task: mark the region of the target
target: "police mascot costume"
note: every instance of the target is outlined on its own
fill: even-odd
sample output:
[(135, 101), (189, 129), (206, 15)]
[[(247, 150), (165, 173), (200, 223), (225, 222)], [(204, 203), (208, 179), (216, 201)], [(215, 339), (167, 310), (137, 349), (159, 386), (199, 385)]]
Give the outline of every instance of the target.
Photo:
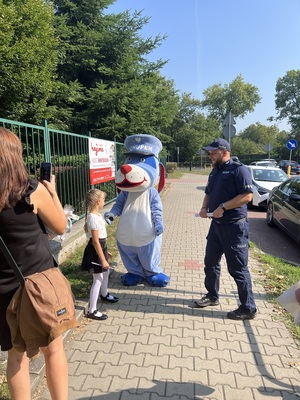
[[(116, 217), (120, 216), (116, 236), (118, 248), (123, 263), (128, 272), (120, 278), (124, 286), (131, 286), (141, 284), (145, 278), (150, 286), (163, 287), (168, 285), (170, 278), (164, 274), (160, 266), (163, 226), (162, 205), (159, 193), (165, 185), (165, 169), (158, 159), (158, 155), (162, 148), (160, 140), (153, 136), (145, 134), (136, 134), (126, 138), (124, 143), (127, 157), (125, 162), (116, 173), (115, 181), (119, 194), (112, 209), (104, 215), (108, 224), (112, 223)], [(159, 179), (158, 190), (154, 187)]]

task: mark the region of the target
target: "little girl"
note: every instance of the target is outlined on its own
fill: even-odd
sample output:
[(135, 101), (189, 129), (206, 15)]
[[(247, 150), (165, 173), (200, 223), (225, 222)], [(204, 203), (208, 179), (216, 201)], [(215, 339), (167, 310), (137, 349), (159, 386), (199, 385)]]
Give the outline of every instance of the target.
[(90, 292), (90, 300), (88, 318), (99, 320), (104, 320), (109, 317), (97, 310), (97, 303), (99, 294), (101, 289), (101, 300), (112, 303), (118, 302), (118, 298), (113, 296), (108, 293), (108, 285), (109, 269), (107, 243), (106, 244), (107, 233), (104, 219), (99, 213), (104, 205), (106, 193), (97, 189), (92, 189), (87, 193), (86, 200), (86, 221), (84, 227), (84, 229), (89, 240), (84, 252), (81, 268), (82, 271), (86, 271), (93, 274), (93, 283)]

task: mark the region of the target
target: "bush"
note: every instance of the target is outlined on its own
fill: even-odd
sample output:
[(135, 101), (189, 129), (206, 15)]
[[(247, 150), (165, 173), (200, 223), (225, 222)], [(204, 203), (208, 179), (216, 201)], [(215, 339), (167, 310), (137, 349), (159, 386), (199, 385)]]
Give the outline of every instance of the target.
[(166, 165), (166, 171), (167, 173), (171, 173), (175, 171), (177, 168), (177, 163), (175, 162), (167, 162)]

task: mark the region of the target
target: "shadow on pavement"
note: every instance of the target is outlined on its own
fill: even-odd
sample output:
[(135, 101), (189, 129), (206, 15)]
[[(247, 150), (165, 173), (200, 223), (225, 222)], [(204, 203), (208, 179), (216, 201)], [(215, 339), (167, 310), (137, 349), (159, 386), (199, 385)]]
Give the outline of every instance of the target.
[(89, 397), (81, 397), (77, 400), (91, 400), (95, 399), (115, 400), (120, 398), (124, 396), (129, 399), (141, 398), (141, 395), (150, 394), (148, 395), (155, 394), (161, 398), (172, 398), (174, 395), (177, 399), (180, 396), (187, 400), (195, 400), (193, 399), (201, 400), (205, 398), (201, 396), (207, 396), (214, 392), (215, 389), (213, 389), (207, 386), (196, 383), (190, 382), (185, 383), (166, 381), (168, 382), (160, 381), (152, 381), (155, 385), (152, 387), (142, 388), (138, 389), (134, 388), (125, 390), (120, 392), (116, 392), (105, 394), (101, 394)]

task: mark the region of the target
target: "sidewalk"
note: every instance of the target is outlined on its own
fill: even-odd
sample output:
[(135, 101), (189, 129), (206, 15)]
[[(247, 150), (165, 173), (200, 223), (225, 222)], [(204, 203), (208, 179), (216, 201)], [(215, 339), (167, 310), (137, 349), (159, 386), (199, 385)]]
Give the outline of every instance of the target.
[[(267, 302), (265, 292), (255, 271), (256, 263), (252, 258), (249, 263), (252, 272), (253, 288), (259, 312), (256, 319), (242, 322), (226, 319), (226, 313), (237, 306), (236, 284), (228, 274), (223, 260), (220, 296), (220, 306), (203, 309), (193, 308), (194, 299), (205, 293), (203, 263), (207, 232), (211, 221), (197, 217), (204, 193), (204, 188), (207, 178), (187, 173), (181, 180), (167, 180), (171, 185), (163, 197), (165, 231), (163, 236), (162, 267), (172, 280), (167, 288), (152, 288), (145, 284), (134, 287), (124, 287), (120, 282), (120, 276), (126, 271), (120, 262), (110, 282), (110, 291), (121, 299), (114, 305), (100, 304), (100, 310), (108, 314), (109, 318), (101, 322), (82, 319), (81, 327), (72, 333), (72, 339), (65, 344), (69, 363), (69, 400), (192, 400), (196, 399), (223, 400), (295, 400), (300, 398), (300, 372), (296, 367), (300, 353), (283, 323), (277, 320), (271, 304)], [(35, 398), (41, 400), (51, 399), (45, 386)]]

